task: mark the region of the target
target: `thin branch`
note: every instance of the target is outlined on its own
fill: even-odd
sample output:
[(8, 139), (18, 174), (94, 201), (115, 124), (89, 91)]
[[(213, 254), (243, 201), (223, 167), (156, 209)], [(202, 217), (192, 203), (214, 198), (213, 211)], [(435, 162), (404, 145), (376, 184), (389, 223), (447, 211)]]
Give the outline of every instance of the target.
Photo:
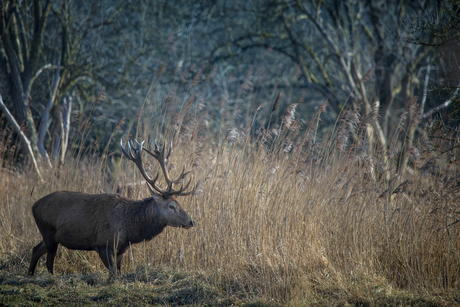
[(40, 171), (39, 167), (36, 161), (32, 147), (30, 142), (23, 132), (11, 113), (10, 112), (4, 103), (2, 97), (1, 92), (0, 94), (0, 108), (5, 114), (10, 123), (12, 124), (16, 131), (19, 135), (21, 139), (25, 144), (28, 150), (32, 160), (35, 169), (41, 181), (43, 182), (43, 178)]
[[(55, 65), (51, 65), (53, 64), (48, 63), (38, 69), (34, 75), (31, 79), (30, 83), (33, 84), (36, 78), (44, 71), (48, 69), (55, 69), (58, 67)], [(63, 69), (62, 67), (61, 69)]]
[(443, 227), (439, 228), (438, 228), (433, 232), (437, 232), (448, 228), (460, 222), (460, 219), (457, 219), (457, 220)]
[(298, 59), (293, 55), (288, 52), (281, 47), (276, 47), (270, 44), (266, 43), (254, 43), (250, 45), (243, 46), (236, 42), (232, 42), (231, 44), (227, 44), (222, 46), (220, 46), (211, 52), (211, 54), (208, 58), (211, 64), (213, 64), (219, 61), (228, 59), (236, 56), (239, 54), (233, 53), (229, 54), (220, 56), (215, 56), (215, 57), (211, 59), (211, 58), (218, 50), (223, 48), (226, 46), (231, 46), (233, 45), (239, 48), (241, 52), (254, 48), (259, 48), (270, 49), (278, 52), (288, 57), (294, 61), (295, 63)]
[(430, 110), (424, 114), (423, 113), (422, 118), (426, 118), (430, 116), (434, 113), (445, 108), (447, 108), (458, 95), (460, 88), (460, 83), (458, 83), (457, 86), (456, 90), (454, 91), (448, 100), (447, 100), (442, 104)]
[(429, 77), (431, 69), (430, 60), (430, 56), (428, 56), (427, 60), (428, 64), (426, 69), (426, 73), (424, 83), (423, 93), (421, 101), (421, 114), (425, 113), (424, 112), (425, 104), (427, 96), (427, 90), (429, 81)]

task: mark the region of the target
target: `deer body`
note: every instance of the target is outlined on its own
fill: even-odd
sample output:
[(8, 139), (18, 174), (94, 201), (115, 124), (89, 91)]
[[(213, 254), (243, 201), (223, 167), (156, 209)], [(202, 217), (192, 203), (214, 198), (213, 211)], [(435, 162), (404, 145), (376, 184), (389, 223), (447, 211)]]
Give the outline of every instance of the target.
[[(90, 194), (66, 191), (58, 191), (50, 194), (36, 201), (32, 208), (33, 215), (43, 239), (33, 250), (28, 274), (33, 276), (38, 260), (47, 252), (47, 259), (46, 263), (48, 271), (53, 275), (54, 269), (54, 259), (59, 244), (73, 250), (95, 250), (112, 275), (114, 274), (114, 256), (117, 260), (117, 270), (121, 271), (121, 260), (129, 245), (150, 240), (162, 232), (166, 226), (186, 228), (194, 227), (194, 223), (186, 211), (182, 209), (176, 199), (176, 195), (185, 195), (182, 190), (176, 191), (171, 188), (162, 191), (155, 185), (155, 181), (148, 182), (157, 192), (152, 191), (152, 197), (141, 200), (132, 200), (116, 194)], [(135, 149), (129, 146), (129, 154), (122, 149), (124, 155), (135, 162), (141, 168), (141, 173), (149, 179), (142, 167), (140, 156), (142, 145)], [(158, 151), (162, 158), (164, 150), (162, 152)], [(167, 166), (167, 159), (162, 161)], [(137, 155), (133, 156), (132, 151)]]

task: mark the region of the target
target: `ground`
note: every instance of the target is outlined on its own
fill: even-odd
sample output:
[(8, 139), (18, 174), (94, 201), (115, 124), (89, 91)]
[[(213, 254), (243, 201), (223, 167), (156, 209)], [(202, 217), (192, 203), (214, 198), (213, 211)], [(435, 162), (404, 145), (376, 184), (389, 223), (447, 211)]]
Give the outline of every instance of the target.
[(217, 286), (205, 276), (198, 274), (189, 275), (169, 270), (160, 269), (146, 274), (125, 274), (115, 281), (107, 282), (104, 274), (72, 275), (58, 275), (52, 276), (46, 273), (32, 277), (0, 270), (0, 306), (35, 306), (39, 305), (54, 306), (226, 306), (400, 306), (458, 306), (460, 302), (460, 291), (427, 296), (404, 291), (385, 291), (378, 289), (367, 294), (356, 295), (351, 284), (350, 289), (326, 289), (312, 288), (302, 297), (296, 296), (294, 299), (282, 302), (272, 300), (263, 295), (258, 296), (257, 293), (246, 293), (242, 288), (238, 293), (233, 289)]

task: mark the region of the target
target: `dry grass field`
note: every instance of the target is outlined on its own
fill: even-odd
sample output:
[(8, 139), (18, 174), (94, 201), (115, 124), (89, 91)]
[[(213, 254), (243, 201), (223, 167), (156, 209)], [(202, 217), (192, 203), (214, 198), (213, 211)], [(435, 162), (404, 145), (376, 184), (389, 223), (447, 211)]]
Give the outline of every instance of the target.
[[(308, 124), (295, 118), (295, 106), (289, 106), (279, 123), (255, 130), (254, 123), (257, 113), (250, 115), (245, 126), (234, 125), (233, 116), (221, 124), (218, 133), (207, 132), (207, 117), (185, 104), (179, 121), (165, 111), (162, 121), (149, 119), (145, 109), (137, 128), (137, 140), (144, 140), (151, 149), (154, 141), (174, 140), (172, 175), (178, 176), (184, 163), (199, 186), (195, 195), (181, 198), (182, 207), (194, 218), (196, 226), (188, 230), (168, 228), (152, 241), (131, 246), (126, 256), (121, 276), (115, 282), (107, 282), (108, 272), (95, 252), (73, 251), (60, 247), (56, 259), (54, 277), (47, 273), (44, 256), (39, 262), (35, 277), (26, 276), (32, 248), (42, 239), (31, 215), (31, 206), (37, 199), (57, 190), (83, 191), (90, 193), (115, 193), (118, 187), (142, 179), (134, 164), (122, 157), (113, 138), (102, 155), (94, 154), (91, 146), (81, 147), (92, 124), (82, 119), (73, 121), (79, 128), (65, 164), (45, 172), (43, 182), (28, 166), (20, 167), (3, 160), (0, 178), (0, 305), (152, 305), (175, 306), (181, 305), (212, 306), (454, 306), (460, 304), (460, 255), (459, 250), (460, 190), (458, 134), (441, 128), (427, 132), (421, 128), (417, 138), (407, 140), (406, 131), (416, 123), (406, 122), (398, 127), (388, 140), (388, 150), (383, 150), (374, 137), (371, 118), (349, 109), (322, 140), (316, 134), (322, 112), (327, 112), (323, 106)], [(152, 175), (159, 170), (158, 165), (145, 154), (146, 167)], [(149, 197), (147, 188), (135, 186), (132, 196), (137, 198)], [(414, 145), (401, 154), (408, 141)], [(170, 121), (170, 125), (159, 124)]]

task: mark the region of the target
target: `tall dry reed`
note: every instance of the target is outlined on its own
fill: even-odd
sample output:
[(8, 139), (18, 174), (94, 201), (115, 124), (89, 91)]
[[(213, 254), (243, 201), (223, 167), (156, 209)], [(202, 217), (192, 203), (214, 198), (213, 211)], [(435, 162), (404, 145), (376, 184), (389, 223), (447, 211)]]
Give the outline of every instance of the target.
[[(251, 115), (243, 129), (230, 122), (219, 123), (221, 132), (217, 136), (207, 131), (206, 106), (194, 107), (190, 98), (181, 110), (172, 114), (161, 113), (163, 117), (172, 119), (170, 125), (160, 125), (150, 118), (139, 122), (138, 139), (147, 139), (152, 147), (152, 139), (174, 141), (171, 172), (177, 176), (185, 163), (196, 181), (201, 180), (196, 195), (182, 198), (181, 203), (196, 222), (196, 226), (188, 231), (169, 228), (150, 242), (131, 246), (122, 271), (148, 275), (149, 268), (165, 265), (186, 271), (199, 271), (228, 292), (249, 296), (262, 294), (280, 300), (292, 300), (320, 287), (352, 288), (359, 293), (379, 285), (419, 290), (458, 288), (460, 272), (459, 233), (459, 197), (460, 177), (451, 155), (458, 156), (458, 149), (434, 158), (434, 148), (452, 148), (453, 143), (418, 143), (417, 154), (414, 149), (407, 163), (410, 170), (405, 178), (401, 168), (401, 130), (397, 130), (389, 148), (382, 149), (370, 136), (372, 124), (379, 116), (366, 116), (353, 109), (346, 111), (329, 137), (322, 142), (318, 140), (317, 129), (321, 114), (327, 111), (325, 101), (310, 123), (304, 125), (295, 114), (297, 103), (289, 106), (280, 122), (272, 122), (252, 133), (255, 115)], [(38, 198), (59, 189), (83, 191), (89, 193), (114, 192), (117, 186), (141, 180), (134, 164), (122, 159), (114, 144), (108, 145), (103, 158), (95, 156), (90, 148), (69, 152), (65, 165), (46, 172), (46, 181), (41, 183), (29, 168), (17, 169), (6, 163), (0, 179), (0, 258), (3, 265), (25, 274), (32, 247), (41, 240), (29, 209)], [(106, 270), (94, 252), (69, 251), (61, 247), (56, 262), (56, 274), (99, 272)], [(144, 160), (152, 174), (160, 171), (158, 165), (146, 156)], [(75, 144), (83, 143), (84, 131), (73, 140)], [(149, 197), (147, 189), (140, 189), (136, 195)], [(37, 273), (46, 274), (42, 261)], [(90, 128), (90, 122), (82, 121), (82, 127)]]

